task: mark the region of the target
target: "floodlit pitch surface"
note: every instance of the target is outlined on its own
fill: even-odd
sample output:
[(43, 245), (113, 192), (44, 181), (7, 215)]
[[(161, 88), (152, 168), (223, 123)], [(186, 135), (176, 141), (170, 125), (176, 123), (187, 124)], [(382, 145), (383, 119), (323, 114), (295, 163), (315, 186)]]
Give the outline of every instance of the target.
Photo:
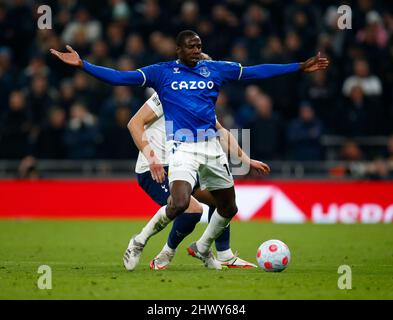
[[(255, 262), (255, 256), (258, 246), (267, 239), (279, 239), (287, 243), (292, 253), (292, 260), (287, 270), (281, 273), (266, 273), (260, 269), (250, 270), (240, 270), (232, 269), (220, 271), (205, 269), (200, 261), (187, 255), (185, 247), (202, 233), (206, 225), (198, 225), (194, 233), (186, 238), (169, 268), (163, 271), (150, 271), (149, 262), (164, 244), (169, 228), (151, 239), (143, 253), (140, 264), (134, 272), (125, 272), (122, 263), (122, 255), (130, 237), (144, 225), (144, 221), (80, 221), (12, 221), (2, 220), (0, 224), (0, 299), (228, 299), (232, 300), (251, 299), (393, 299), (393, 225), (315, 225), (311, 224), (297, 225), (282, 225), (258, 222), (232, 222), (232, 248), (239, 251), (242, 258)], [(52, 271), (52, 290), (39, 290), (36, 282), (40, 276), (37, 272), (40, 265), (49, 265)], [(352, 272), (352, 290), (339, 290), (337, 284), (340, 276), (337, 272), (340, 265), (350, 265)]]

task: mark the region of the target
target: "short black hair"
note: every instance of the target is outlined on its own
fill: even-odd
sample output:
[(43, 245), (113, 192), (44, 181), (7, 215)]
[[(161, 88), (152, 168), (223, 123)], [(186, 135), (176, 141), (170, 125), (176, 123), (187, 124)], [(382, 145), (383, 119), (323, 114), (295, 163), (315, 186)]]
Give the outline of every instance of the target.
[(191, 30), (184, 30), (180, 32), (179, 32), (177, 36), (176, 37), (176, 45), (178, 46), (182, 46), (185, 42), (186, 39), (190, 37), (199, 37), (199, 35), (195, 32)]

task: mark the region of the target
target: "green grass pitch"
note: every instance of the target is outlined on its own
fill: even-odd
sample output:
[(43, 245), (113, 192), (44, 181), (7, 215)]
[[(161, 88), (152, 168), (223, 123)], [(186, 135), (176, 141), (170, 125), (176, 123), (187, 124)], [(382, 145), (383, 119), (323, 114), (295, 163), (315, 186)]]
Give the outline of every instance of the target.
[[(186, 238), (180, 247), (169, 269), (162, 271), (151, 271), (148, 266), (150, 260), (163, 247), (169, 228), (151, 239), (143, 253), (140, 264), (134, 272), (127, 272), (123, 269), (122, 255), (130, 237), (144, 225), (145, 221), (117, 220), (87, 221), (83, 220), (71, 221), (18, 221), (2, 220), (0, 224), (0, 299), (221, 299), (230, 300), (253, 299), (393, 299), (393, 225), (316, 225), (310, 224), (290, 225), (255, 222), (233, 222), (231, 240), (233, 251), (238, 250), (242, 258), (254, 261), (257, 248), (264, 240), (279, 239), (287, 243), (292, 253), (292, 260), (288, 268), (283, 273), (267, 273), (261, 270), (241, 270), (229, 269), (221, 271), (205, 269), (200, 261), (187, 255), (185, 247), (202, 233), (206, 225), (199, 224), (193, 234)], [(339, 290), (337, 286), (339, 265), (348, 264), (352, 270), (352, 290)], [(49, 265), (52, 270), (52, 290), (38, 290), (37, 281), (40, 276), (37, 272), (39, 265)]]

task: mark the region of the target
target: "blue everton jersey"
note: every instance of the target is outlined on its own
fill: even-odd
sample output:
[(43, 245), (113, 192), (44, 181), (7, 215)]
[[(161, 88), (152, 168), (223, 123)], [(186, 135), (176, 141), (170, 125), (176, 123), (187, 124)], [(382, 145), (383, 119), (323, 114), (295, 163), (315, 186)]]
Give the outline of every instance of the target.
[(177, 61), (160, 63), (137, 69), (143, 74), (144, 80), (143, 85), (150, 87), (156, 90), (163, 105), (164, 114), (166, 122), (166, 132), (168, 140), (185, 141), (189, 142), (194, 141), (199, 141), (216, 136), (216, 122), (215, 105), (219, 92), (221, 86), (226, 82), (240, 79), (242, 71), (242, 66), (238, 63), (231, 62), (202, 60), (194, 67), (189, 67)]

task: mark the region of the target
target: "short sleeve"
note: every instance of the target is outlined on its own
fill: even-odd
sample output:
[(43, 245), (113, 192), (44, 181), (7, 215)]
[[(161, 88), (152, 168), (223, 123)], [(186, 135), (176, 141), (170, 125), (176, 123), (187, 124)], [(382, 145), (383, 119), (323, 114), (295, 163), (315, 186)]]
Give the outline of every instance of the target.
[(236, 62), (222, 61), (218, 61), (214, 63), (216, 63), (216, 67), (219, 72), (221, 77), (224, 82), (238, 80), (241, 78), (242, 68), (243, 68), (241, 64)]
[(162, 66), (159, 64), (156, 64), (148, 66), (141, 68), (136, 70), (142, 73), (144, 80), (143, 84), (140, 86), (145, 86), (154, 88), (158, 88), (162, 72)]
[(147, 105), (151, 108), (158, 118), (159, 118), (163, 115), (163, 111), (162, 104), (157, 93), (154, 93), (146, 102)]

